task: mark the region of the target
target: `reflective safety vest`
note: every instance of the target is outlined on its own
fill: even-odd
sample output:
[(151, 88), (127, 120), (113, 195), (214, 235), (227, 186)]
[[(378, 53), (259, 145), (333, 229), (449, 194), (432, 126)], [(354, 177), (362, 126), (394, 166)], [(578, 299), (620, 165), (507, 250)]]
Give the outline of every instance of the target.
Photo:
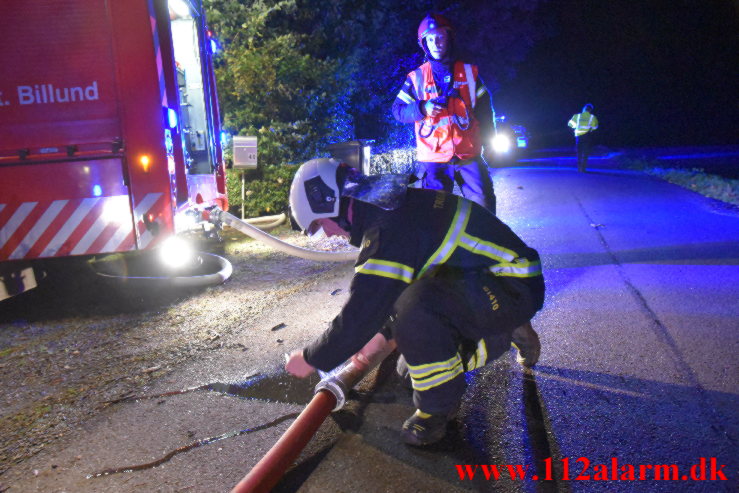
[(582, 112), (574, 115), (568, 123), (568, 126), (574, 129), (574, 135), (577, 137), (585, 134), (598, 128), (598, 121), (594, 114), (587, 112)]
[[(436, 117), (428, 116), (415, 123), (415, 128), (418, 162), (448, 162), (455, 156), (462, 160), (474, 158), (480, 154), (482, 146), (480, 139), (479, 124), (473, 114), (477, 99), (488, 92), (484, 86), (476, 87), (478, 70), (477, 66), (456, 61), (454, 65), (453, 76), (453, 88), (458, 90), (457, 97), (449, 97), (446, 109)], [(430, 62), (426, 62), (409, 75), (413, 83), (417, 100), (426, 101), (441, 96), (434, 80)]]

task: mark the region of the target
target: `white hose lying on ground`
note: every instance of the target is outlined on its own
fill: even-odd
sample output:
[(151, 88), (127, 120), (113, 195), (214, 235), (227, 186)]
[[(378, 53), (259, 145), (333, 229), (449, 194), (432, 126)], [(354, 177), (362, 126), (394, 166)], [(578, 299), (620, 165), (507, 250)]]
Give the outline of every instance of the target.
[(244, 221), (249, 224), (257, 227), (263, 231), (268, 231), (277, 227), (285, 222), (288, 217), (284, 214), (278, 214), (280, 215), (267, 216), (245, 219)]
[(259, 228), (248, 223), (227, 212), (219, 211), (212, 214), (225, 224), (238, 230), (244, 234), (262, 242), (278, 250), (293, 256), (316, 261), (332, 261), (336, 262), (355, 261), (359, 251), (341, 252), (325, 252), (306, 249), (292, 245), (266, 233)]
[(244, 221), (250, 224), (268, 223), (279, 220), (283, 221), (286, 219), (286, 215), (283, 213), (281, 214), (274, 215), (249, 218), (245, 219)]

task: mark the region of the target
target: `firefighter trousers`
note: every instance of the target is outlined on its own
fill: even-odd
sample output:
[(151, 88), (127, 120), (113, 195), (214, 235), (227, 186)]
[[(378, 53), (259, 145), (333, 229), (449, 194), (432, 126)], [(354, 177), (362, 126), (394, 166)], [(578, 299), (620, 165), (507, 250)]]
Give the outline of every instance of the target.
[(496, 210), (496, 200), (489, 168), (480, 155), (479, 156), (470, 160), (460, 161), (456, 159), (446, 163), (424, 162), (419, 163), (418, 175), (422, 188), (428, 189), (441, 190), (449, 193), (453, 193), (455, 182), (458, 186), (462, 196), (477, 203), (495, 214)]
[(591, 131), (587, 133), (576, 137), (576, 148), (578, 171), (585, 172), (587, 168), (588, 159), (590, 155), (593, 144), (593, 136)]
[(530, 320), (543, 304), (544, 286), (541, 276), (525, 280), (495, 276), (486, 271), (457, 271), (449, 269), (434, 276), (420, 279), (409, 286), (397, 300), (390, 327), (399, 351), (406, 360), (414, 391), (413, 402), (420, 411), (432, 414), (446, 414), (456, 410), (466, 388), (464, 373), (480, 367), (504, 354), (510, 348), (512, 330)]

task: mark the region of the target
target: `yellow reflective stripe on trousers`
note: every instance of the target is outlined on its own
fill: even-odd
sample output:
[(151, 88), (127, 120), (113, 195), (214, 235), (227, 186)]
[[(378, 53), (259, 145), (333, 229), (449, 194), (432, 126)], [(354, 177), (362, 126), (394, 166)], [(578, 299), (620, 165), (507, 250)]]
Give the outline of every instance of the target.
[(399, 280), (409, 284), (413, 281), (415, 270), (410, 267), (400, 263), (376, 259), (369, 259), (367, 262), (355, 268), (355, 272), (370, 275), (375, 275)]
[(525, 262), (507, 263), (502, 263), (489, 267), (489, 271), (496, 276), (521, 277), (519, 278), (531, 277), (535, 277), (542, 274), (541, 264), (539, 260), (532, 262), (526, 260)]
[(414, 369), (419, 369), (408, 364), (413, 388), (420, 391), (428, 390), (443, 384), (455, 378), (463, 372), (462, 362), (458, 353), (452, 358), (445, 362), (435, 363), (428, 365), (419, 365), (423, 367), (434, 366), (438, 366), (438, 369), (429, 375), (428, 371), (420, 374), (414, 373)]
[(420, 277), (432, 267), (446, 262), (456, 248), (460, 237), (465, 231), (470, 216), (471, 206), (471, 202), (459, 199), (457, 209), (453, 218), (450, 226), (440, 246), (432, 255), (420, 271), (418, 277)]
[(474, 253), (488, 257), (501, 262), (511, 262), (518, 257), (517, 253), (511, 250), (491, 242), (483, 240), (468, 234), (465, 232), (460, 237), (460, 246)]
[(418, 365), (415, 366), (408, 364), (409, 373), (412, 378), (421, 378), (442, 370), (449, 370), (462, 361), (458, 353), (453, 357), (445, 361)]
[(486, 344), (484, 339), (480, 339), (478, 343), (476, 351), (471, 357), (467, 365), (467, 372), (481, 367), (485, 365), (487, 360), (487, 355)]

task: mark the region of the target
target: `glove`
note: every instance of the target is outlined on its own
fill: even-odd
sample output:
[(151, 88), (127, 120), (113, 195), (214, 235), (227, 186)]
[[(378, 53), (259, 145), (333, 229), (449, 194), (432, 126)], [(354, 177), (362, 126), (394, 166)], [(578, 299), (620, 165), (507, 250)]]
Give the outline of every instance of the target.
[(289, 373), (299, 378), (305, 378), (312, 374), (316, 369), (308, 363), (304, 358), (302, 350), (296, 350), (288, 355), (285, 355), (286, 359), (285, 370)]
[(423, 106), (426, 116), (435, 117), (439, 115), (444, 108), (445, 107), (438, 103), (433, 100), (427, 100)]

